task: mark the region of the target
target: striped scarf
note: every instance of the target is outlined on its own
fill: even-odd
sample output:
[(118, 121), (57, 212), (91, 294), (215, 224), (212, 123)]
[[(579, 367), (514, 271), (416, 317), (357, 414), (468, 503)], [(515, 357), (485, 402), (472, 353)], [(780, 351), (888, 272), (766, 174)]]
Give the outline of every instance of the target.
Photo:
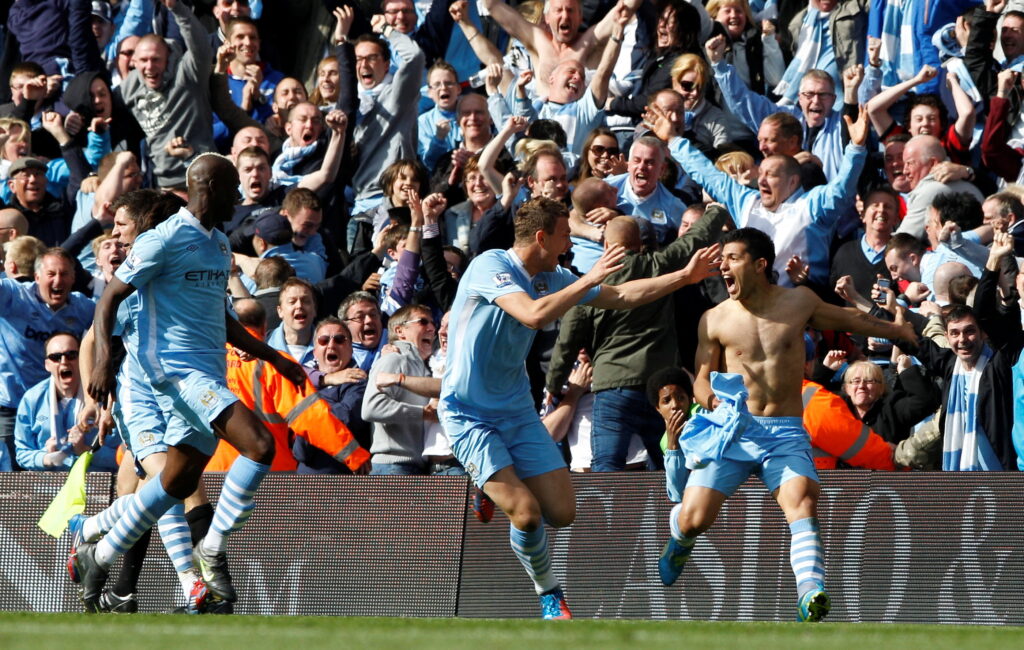
[(801, 25), (799, 36), (800, 45), (795, 56), (786, 70), (782, 79), (772, 92), (780, 97), (779, 106), (796, 105), (801, 81), (806, 72), (815, 67), (824, 48), (824, 41), (825, 31), (828, 21), (827, 15), (823, 15), (816, 9), (810, 6)]
[(272, 165), (272, 178), (276, 182), (286, 186), (297, 184), (301, 179), (303, 175), (293, 173), (297, 166), (317, 148), (318, 142), (315, 141), (309, 145), (303, 146), (294, 146), (290, 144), (290, 138), (284, 142), (281, 152)]
[(880, 55), (882, 62), (882, 87), (891, 87), (914, 77), (918, 71), (915, 61), (914, 26), (915, 0), (890, 0), (886, 4), (882, 22), (882, 45)]
[(947, 471), (990, 471), (1003, 469), (979, 423), (978, 402), (978, 392), (984, 370), (993, 355), (991, 348), (986, 344), (973, 369), (966, 369), (961, 359), (957, 358), (949, 385), (944, 427), (942, 470)]
[(955, 74), (960, 86), (973, 101), (977, 110), (981, 111), (983, 100), (982, 96), (965, 65), (963, 58), (964, 54), (964, 49), (957, 40), (955, 34), (955, 23), (949, 23), (936, 31), (932, 38), (932, 43), (938, 51), (943, 66), (948, 74)]

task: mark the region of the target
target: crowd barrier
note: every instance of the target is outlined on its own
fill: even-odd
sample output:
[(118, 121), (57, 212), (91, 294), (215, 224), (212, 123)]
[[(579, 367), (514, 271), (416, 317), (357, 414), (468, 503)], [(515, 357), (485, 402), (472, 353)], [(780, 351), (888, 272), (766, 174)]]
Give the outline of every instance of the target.
[[(499, 512), (489, 525), (477, 522), (470, 508), (468, 481), (458, 477), (358, 477), (270, 475), (259, 491), (255, 513), (245, 528), (230, 538), (229, 562), (240, 597), (235, 613), (444, 617), (536, 617), (536, 595), (508, 546), (508, 524)], [(1024, 474), (887, 473), (824, 471), (820, 515), (833, 610), (828, 620), (1019, 625), (1024, 623), (1024, 528), (1020, 519)], [(574, 526), (550, 533), (552, 560), (576, 617), (717, 620), (794, 620), (796, 593), (788, 558), (789, 528), (761, 483), (751, 479), (727, 503), (716, 525), (698, 544), (677, 585), (666, 589), (659, 581), (656, 562), (667, 533), (668, 503), (661, 472), (573, 476), (579, 515)], [(0, 610), (77, 611), (81, 608), (63, 567), (70, 539), (53, 540), (35, 524), (64, 479), (59, 473), (0, 474)], [(138, 591), (141, 611), (163, 611), (180, 604), (180, 587), (155, 532)], [(113, 485), (109, 475), (89, 475), (87, 513), (96, 512), (111, 500)], [(220, 489), (221, 475), (206, 475), (211, 496)]]

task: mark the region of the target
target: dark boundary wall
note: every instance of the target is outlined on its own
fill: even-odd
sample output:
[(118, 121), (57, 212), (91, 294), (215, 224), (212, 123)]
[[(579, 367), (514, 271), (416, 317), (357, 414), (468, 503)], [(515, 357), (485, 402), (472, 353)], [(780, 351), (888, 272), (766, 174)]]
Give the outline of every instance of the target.
[[(499, 513), (489, 525), (477, 523), (468, 505), (467, 481), (457, 477), (308, 477), (271, 475), (259, 490), (257, 510), (247, 526), (230, 539), (229, 560), (241, 598), (235, 612), (257, 614), (508, 617), (537, 616), (534, 591), (508, 547), (508, 522)], [(956, 474), (825, 471), (820, 512), (834, 609), (828, 620), (1024, 625), (1024, 526), (1021, 521), (1024, 475), (1016, 473)], [(668, 502), (660, 472), (573, 476), (579, 512), (575, 526), (551, 533), (553, 560), (576, 617), (790, 621), (795, 617), (795, 590), (788, 560), (788, 526), (761, 484), (752, 478), (729, 500), (713, 530), (697, 544), (692, 560), (674, 588), (662, 587), (655, 563), (667, 535)], [(75, 611), (80, 607), (64, 569), (69, 539), (53, 540), (34, 525), (65, 477), (57, 474), (0, 474), (0, 610)], [(180, 604), (180, 589), (156, 533), (139, 588), (143, 611), (161, 611)], [(112, 482), (107, 475), (89, 475), (89, 514), (110, 501)], [(220, 475), (206, 475), (211, 495), (219, 489)]]

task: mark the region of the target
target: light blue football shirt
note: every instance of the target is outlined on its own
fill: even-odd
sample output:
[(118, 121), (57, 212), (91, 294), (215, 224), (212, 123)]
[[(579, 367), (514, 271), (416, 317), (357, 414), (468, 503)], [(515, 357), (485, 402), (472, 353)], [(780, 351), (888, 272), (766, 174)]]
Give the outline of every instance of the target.
[(166, 373), (188, 369), (223, 377), (226, 372), (225, 344), (226, 340), (225, 301), (231, 262), (228, 238), (219, 230), (207, 230), (186, 208), (182, 210), (137, 238), (127, 259), (115, 273), (119, 279), (136, 287), (139, 293), (138, 332), (138, 357), (147, 375), (154, 381), (166, 381)]
[[(494, 301), (501, 296), (524, 291), (534, 300), (555, 293), (579, 279), (564, 267), (530, 277), (513, 250), (489, 250), (474, 258), (460, 282), (450, 317), (447, 365), (442, 384), (441, 399), (447, 407), (469, 414), (488, 416), (515, 416), (534, 409), (525, 362), (536, 333), (500, 308)], [(581, 302), (593, 300), (600, 292), (600, 285), (587, 293)]]

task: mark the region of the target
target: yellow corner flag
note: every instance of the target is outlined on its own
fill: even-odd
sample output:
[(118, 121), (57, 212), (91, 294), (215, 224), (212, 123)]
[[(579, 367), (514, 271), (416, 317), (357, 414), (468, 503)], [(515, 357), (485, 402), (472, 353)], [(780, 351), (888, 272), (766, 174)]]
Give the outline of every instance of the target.
[(72, 467), (64, 484), (40, 519), (38, 525), (42, 530), (55, 538), (59, 538), (65, 530), (72, 516), (84, 512), (86, 504), (86, 472), (94, 452), (86, 451), (80, 455)]

